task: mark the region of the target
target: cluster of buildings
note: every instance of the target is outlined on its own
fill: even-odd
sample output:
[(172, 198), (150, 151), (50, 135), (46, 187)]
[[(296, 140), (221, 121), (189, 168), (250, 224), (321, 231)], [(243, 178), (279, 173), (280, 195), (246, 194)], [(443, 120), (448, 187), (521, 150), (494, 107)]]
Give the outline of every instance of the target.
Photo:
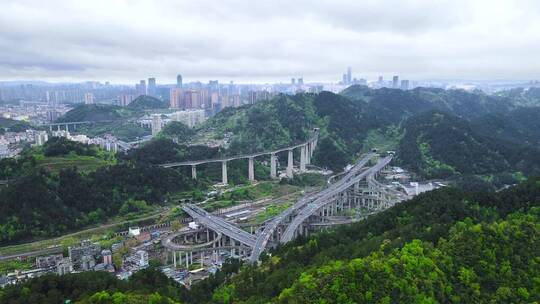
[(394, 75), (390, 81), (385, 81), (383, 76), (379, 76), (377, 80), (373, 82), (369, 82), (365, 79), (361, 78), (362, 79), (352, 78), (352, 68), (348, 67), (346, 72), (342, 76), (342, 80), (338, 83), (345, 87), (352, 85), (362, 85), (369, 86), (375, 88), (391, 88), (396, 89), (407, 90), (411, 89), (417, 85), (415, 84), (411, 84), (409, 80), (403, 80), (399, 81), (399, 75)]
[(6, 132), (0, 136), (0, 159), (5, 158), (14, 157), (20, 153), (22, 149), (25, 145), (42, 145), (48, 140), (48, 136), (47, 132), (43, 131), (28, 129), (22, 132)]
[(166, 124), (172, 121), (180, 122), (186, 125), (191, 128), (198, 124), (204, 122), (207, 118), (206, 111), (202, 109), (189, 109), (191, 110), (175, 111), (171, 113), (157, 114), (146, 115), (138, 119), (138, 123), (139, 123), (143, 126), (150, 126), (152, 133), (152, 137), (159, 133)]
[(17, 103), (0, 104), (0, 117), (20, 121), (24, 121), (35, 124), (42, 124), (54, 121), (59, 117), (67, 112), (72, 108), (68, 105), (59, 105), (53, 108), (48, 103), (39, 101), (28, 101), (22, 100)]
[(102, 249), (99, 243), (94, 243), (89, 240), (84, 240), (79, 245), (68, 247), (68, 257), (60, 253), (46, 256), (40, 256), (36, 258), (32, 269), (28, 270), (17, 270), (0, 277), (0, 288), (9, 284), (13, 284), (49, 273), (55, 273), (59, 275), (88, 271), (103, 271), (112, 273), (116, 273), (117, 277), (122, 278), (129, 277), (132, 273), (149, 266), (148, 257), (148, 253), (144, 250), (133, 250), (123, 257), (122, 265), (113, 265), (113, 253), (119, 251), (123, 246), (121, 243), (112, 245), (112, 249)]
[[(39, 146), (45, 144), (49, 138), (49, 134), (45, 131), (30, 129), (28, 129), (22, 132), (6, 132), (0, 136), (0, 159), (14, 157), (18, 155), (25, 146)], [(108, 133), (102, 137), (89, 138), (89, 137), (83, 134), (72, 135), (68, 130), (58, 130), (50, 132), (53, 137), (64, 137), (72, 141), (88, 144), (98, 145), (105, 150), (117, 153), (122, 147), (122, 143), (118, 139)]]
[[(106, 134), (102, 137), (98, 137), (90, 138), (84, 134), (79, 134), (73, 135), (67, 130), (57, 130), (52, 132), (53, 137), (63, 137), (73, 141), (85, 144), (93, 145), (97, 145), (104, 149), (104, 150), (109, 151), (116, 153), (120, 148), (120, 141), (115, 137), (109, 134)], [(46, 132), (42, 131), (41, 132), (46, 134)]]

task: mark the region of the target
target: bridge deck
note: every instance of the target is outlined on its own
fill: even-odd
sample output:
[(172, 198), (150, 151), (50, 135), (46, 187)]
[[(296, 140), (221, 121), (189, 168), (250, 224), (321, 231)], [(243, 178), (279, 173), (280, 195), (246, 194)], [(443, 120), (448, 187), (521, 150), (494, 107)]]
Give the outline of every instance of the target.
[(238, 241), (247, 246), (252, 247), (255, 245), (255, 236), (243, 230), (219, 217), (211, 214), (207, 212), (201, 208), (196, 206), (192, 204), (182, 204), (182, 209), (187, 213), (194, 219), (198, 220), (202, 225)]
[(289, 216), (296, 210), (304, 208), (307, 204), (316, 200), (327, 193), (331, 193), (338, 183), (342, 181), (348, 181), (353, 177), (367, 164), (369, 160), (373, 158), (376, 154), (370, 153), (359, 160), (355, 166), (341, 179), (327, 188), (313, 195), (308, 195), (303, 197), (293, 205), (271, 220), (266, 224), (262, 232), (258, 236), (250, 258), (251, 263), (259, 260), (260, 255), (265, 249), (271, 237), (281, 222)]

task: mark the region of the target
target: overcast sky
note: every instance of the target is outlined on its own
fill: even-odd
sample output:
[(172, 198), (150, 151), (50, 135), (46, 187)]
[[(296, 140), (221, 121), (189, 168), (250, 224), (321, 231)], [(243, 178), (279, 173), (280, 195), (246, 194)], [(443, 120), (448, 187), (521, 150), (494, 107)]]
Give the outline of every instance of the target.
[(292, 77), (304, 76), (305, 81), (338, 81), (348, 65), (352, 67), (354, 77), (373, 79), (379, 74), (388, 78), (395, 74), (412, 79), (540, 79), (540, 0), (401, 0), (397, 1), (365, 0), (276, 0), (268, 1), (246, 0), (165, 0), (153, 1), (77, 0), (0, 0), (0, 80), (28, 80), (73, 81), (95, 80), (128, 83), (153, 76), (157, 77), (158, 83), (172, 83), (179, 72), (186, 81), (216, 79), (221, 81), (258, 82), (288, 81)]

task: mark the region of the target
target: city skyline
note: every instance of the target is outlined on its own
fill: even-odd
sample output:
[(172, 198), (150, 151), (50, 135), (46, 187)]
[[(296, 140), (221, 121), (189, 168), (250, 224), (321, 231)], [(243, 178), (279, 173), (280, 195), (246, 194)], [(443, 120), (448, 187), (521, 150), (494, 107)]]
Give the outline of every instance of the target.
[(99, 1), (71, 3), (59, 0), (45, 3), (29, 0), (3, 3), (0, 18), (0, 81), (13, 80), (63, 82), (106, 81), (113, 83), (130, 84), (141, 79), (156, 78), (158, 83), (175, 83), (177, 73), (184, 75), (184, 82), (215, 79), (240, 83), (287, 83), (292, 78), (303, 77), (305, 82), (338, 82), (347, 66), (353, 68), (353, 77), (375, 80), (381, 74), (387, 79), (396, 74), (410, 79), (530, 80), (540, 78), (540, 61), (535, 59), (540, 47), (535, 38), (540, 26), (540, 4), (533, 1), (445, 1), (434, 3), (430, 1), (386, 1), (374, 3), (356, 3), (344, 1), (308, 1), (262, 3), (254, 4), (246, 1), (192, 2), (162, 1), (159, 6), (140, 1)]

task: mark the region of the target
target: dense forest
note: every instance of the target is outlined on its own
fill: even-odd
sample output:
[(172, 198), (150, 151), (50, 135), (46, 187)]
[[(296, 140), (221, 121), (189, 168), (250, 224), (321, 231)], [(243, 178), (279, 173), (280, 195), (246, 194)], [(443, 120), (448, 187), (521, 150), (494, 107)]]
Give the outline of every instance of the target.
[(213, 132), (219, 136), (229, 132), (233, 134), (230, 149), (224, 153), (239, 153), (264, 150), (284, 146), (288, 143), (304, 140), (313, 127), (321, 128), (321, 138), (313, 160), (315, 164), (339, 171), (362, 151), (366, 151), (374, 147), (397, 150), (397, 163), (426, 178), (451, 178), (462, 180), (473, 177), (483, 182), (497, 181), (497, 186), (518, 181), (522, 175), (535, 175), (540, 173), (539, 149), (540, 131), (538, 116), (540, 112), (540, 101), (525, 90), (521, 94), (493, 96), (477, 91), (449, 90), (422, 88), (407, 91), (392, 89), (373, 89), (363, 86), (351, 86), (339, 95), (328, 92), (313, 94), (281, 95), (272, 100), (234, 109), (226, 109), (198, 128), (198, 132)]
[(540, 179), (530, 179), (518, 185), (500, 192), (467, 192), (453, 188), (445, 188), (426, 193), (358, 223), (296, 240), (273, 251), (264, 257), (260, 266), (240, 265), (233, 261), (216, 274), (187, 290), (177, 287), (152, 269), (136, 275), (128, 282), (119, 281), (107, 274), (85, 273), (33, 279), (23, 284), (8, 287), (0, 292), (0, 302), (13, 303), (56, 303), (60, 299), (71, 299), (96, 304), (99, 296), (109, 300), (113, 297), (143, 297), (151, 294), (155, 297), (186, 303), (530, 303), (540, 301), (540, 261), (538, 255), (540, 251)]
[[(189, 168), (162, 169), (157, 164), (195, 159), (215, 158), (221, 155), (257, 151), (286, 146), (306, 139), (314, 127), (321, 128), (320, 139), (313, 160), (314, 164), (339, 171), (360, 153), (374, 147), (397, 150), (397, 163), (426, 178), (446, 178), (457, 180), (456, 184), (468, 189), (501, 187), (518, 182), (526, 177), (540, 174), (539, 131), (536, 115), (540, 108), (535, 92), (523, 91), (492, 96), (477, 92), (419, 88), (409, 91), (386, 89), (375, 90), (360, 86), (352, 86), (339, 95), (328, 92), (313, 94), (281, 95), (271, 100), (236, 108), (225, 109), (194, 130), (180, 123), (170, 123), (156, 138), (139, 148), (117, 156), (115, 161), (106, 165), (96, 165), (85, 171), (77, 166), (50, 171), (40, 165), (40, 157), (24, 154), (18, 159), (0, 160), (0, 178), (12, 180), (0, 193), (0, 242), (5, 243), (55, 235), (95, 223), (104, 217), (116, 215), (127, 200), (139, 200), (149, 204), (160, 204), (171, 193), (204, 189), (208, 184), (221, 180), (219, 163), (198, 166), (198, 179), (196, 184), (191, 180)], [(62, 120), (87, 120), (120, 119), (135, 109), (98, 105), (82, 105), (69, 112)], [(68, 154), (72, 158), (87, 156), (100, 158), (96, 149), (65, 141), (51, 140), (41, 151), (43, 157), (61, 157)], [(189, 141), (197, 134), (211, 133), (216, 139), (232, 133), (229, 149), (189, 145)], [(229, 162), (229, 181), (236, 183), (246, 182), (247, 161), (239, 160)], [(159, 107), (152, 98), (140, 97), (133, 108)], [(256, 179), (268, 179), (268, 168), (256, 162)], [(51, 220), (60, 214), (68, 214), (58, 222)], [(285, 159), (286, 155), (278, 155), (278, 159)]]
[(169, 170), (143, 162), (120, 160), (115, 164), (100, 167), (90, 172), (83, 172), (76, 167), (66, 168), (56, 172), (52, 172), (36, 165), (40, 154), (57, 157), (65, 155), (73, 155), (77, 157), (88, 155), (96, 156), (104, 153), (99, 147), (72, 142), (63, 138), (52, 138), (38, 151), (30, 150), (17, 159), (0, 159), (0, 179), (10, 179), (9, 185), (0, 189), (0, 244), (21, 242), (38, 237), (48, 237), (58, 235), (74, 229), (101, 222), (105, 219), (118, 214), (122, 207), (132, 201), (142, 201), (146, 204), (163, 204), (167, 194), (172, 192), (193, 190), (197, 186), (189, 177), (176, 170)]

